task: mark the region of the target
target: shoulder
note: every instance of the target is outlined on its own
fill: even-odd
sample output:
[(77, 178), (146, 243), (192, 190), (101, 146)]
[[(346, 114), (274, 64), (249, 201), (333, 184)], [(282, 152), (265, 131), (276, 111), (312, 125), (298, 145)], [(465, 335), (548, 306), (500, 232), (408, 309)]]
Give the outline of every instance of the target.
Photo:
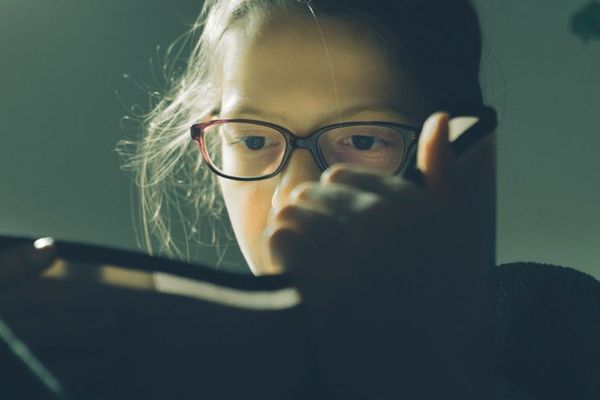
[[(600, 281), (589, 275), (573, 268), (530, 262), (518, 262), (501, 265), (495, 268), (494, 275), (498, 316), (503, 317), (531, 317), (550, 318), (556, 321), (579, 323), (597, 321), (600, 317)], [(572, 330), (577, 330), (580, 325), (576, 324)]]
[[(496, 280), (500, 285), (507, 284), (516, 289), (520, 287), (525, 286), (532, 288), (546, 289), (553, 288), (560, 291), (565, 291), (574, 286), (580, 288), (585, 287), (587, 294), (597, 296), (600, 288), (600, 282), (590, 275), (570, 267), (559, 266), (555, 265), (533, 262), (512, 262), (514, 263), (501, 264), (494, 269), (494, 273)], [(520, 286), (515, 288), (515, 283)]]
[(519, 262), (501, 265), (495, 268), (494, 275), (496, 286), (496, 307), (498, 322), (496, 344), (498, 352), (498, 373), (536, 398), (552, 399), (557, 398), (600, 398), (600, 282), (589, 275), (568, 267), (528, 262)]

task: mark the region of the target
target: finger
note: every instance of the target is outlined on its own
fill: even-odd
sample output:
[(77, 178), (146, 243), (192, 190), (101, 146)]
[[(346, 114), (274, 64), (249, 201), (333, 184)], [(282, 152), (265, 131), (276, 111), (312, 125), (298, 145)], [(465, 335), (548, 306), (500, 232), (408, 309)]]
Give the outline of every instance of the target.
[(340, 295), (351, 290), (346, 286), (362, 288), (361, 281), (356, 276), (359, 271), (349, 268), (351, 264), (346, 251), (320, 251), (309, 237), (289, 227), (285, 226), (274, 231), (269, 237), (268, 246), (272, 263), (278, 271), (288, 273), (299, 290), (304, 303), (308, 304), (313, 310), (317, 309), (321, 312), (330, 305), (334, 306), (342, 300)]
[(335, 164), (326, 170), (321, 176), (320, 182), (323, 184), (336, 183), (345, 184), (362, 190), (368, 192), (379, 194), (384, 196), (397, 194), (398, 188), (402, 181), (399, 177), (393, 176), (384, 176), (377, 172), (377, 171), (345, 164)]
[(454, 165), (454, 157), (450, 146), (449, 137), (449, 116), (445, 113), (438, 112), (429, 117), (424, 125), (423, 131), (418, 142), (417, 161), (417, 168), (422, 171), (425, 181), (425, 185), (437, 200), (445, 204), (447, 201), (449, 193), (449, 181)]
[(349, 185), (337, 183), (332, 183), (327, 185), (309, 184), (302, 184), (295, 188), (290, 195), (290, 200), (292, 204), (300, 202), (307, 204), (310, 207), (321, 210), (331, 216), (350, 218), (356, 214), (372, 208), (374, 204), (378, 202), (381, 197), (373, 193), (365, 192)]
[[(264, 274), (280, 274), (285, 272), (283, 264), (286, 263), (280, 258), (289, 252), (286, 249), (288, 245), (279, 244), (280, 239), (277, 237), (281, 236), (283, 231), (289, 231), (283, 234), (283, 235), (292, 234), (298, 234), (294, 226), (278, 226), (275, 228), (268, 225), (266, 229), (263, 232), (261, 239), (264, 244), (262, 247), (262, 258), (264, 265), (265, 271), (260, 272)], [(282, 254), (276, 252), (275, 247), (280, 248), (278, 247), (283, 246)], [(289, 245), (293, 245), (294, 241), (290, 241)]]
[(319, 209), (336, 217), (343, 217), (347, 220), (354, 219), (370, 225), (380, 223), (382, 219), (397, 218), (407, 209), (414, 211), (422, 209), (426, 209), (432, 205), (431, 196), (426, 189), (415, 185), (398, 177), (389, 177), (397, 179), (397, 182), (391, 183), (388, 187), (391, 195), (382, 195), (371, 192), (367, 192), (345, 184), (333, 183), (325, 186), (312, 183), (302, 183), (291, 193), (290, 200), (292, 204), (300, 202), (308, 204), (312, 207)]
[(268, 229), (275, 230), (282, 226), (287, 227), (291, 227), (297, 232), (314, 240), (319, 246), (335, 237), (338, 237), (343, 231), (340, 221), (332, 215), (321, 209), (315, 208), (306, 203), (299, 202), (288, 205), (278, 210), (269, 217)]
[(287, 272), (305, 269), (311, 265), (311, 260), (314, 264), (317, 248), (316, 243), (289, 225), (282, 225), (268, 232), (267, 247), (271, 263), (278, 272)]

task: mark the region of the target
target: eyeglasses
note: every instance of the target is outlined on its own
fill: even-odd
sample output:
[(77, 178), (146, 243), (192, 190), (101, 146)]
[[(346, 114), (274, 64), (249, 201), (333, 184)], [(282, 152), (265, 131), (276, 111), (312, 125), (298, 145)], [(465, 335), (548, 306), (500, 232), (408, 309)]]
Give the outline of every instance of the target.
[(323, 171), (333, 164), (342, 162), (367, 167), (387, 175), (396, 175), (402, 171), (410, 150), (416, 144), (422, 128), (393, 122), (371, 121), (355, 121), (328, 125), (320, 128), (306, 137), (299, 137), (286, 128), (269, 122), (247, 119), (219, 119), (191, 125), (191, 138), (198, 142), (203, 159), (212, 171), (222, 177), (235, 180), (250, 181), (266, 179), (277, 175), (284, 167), (294, 149), (305, 148), (309, 150), (317, 164)]

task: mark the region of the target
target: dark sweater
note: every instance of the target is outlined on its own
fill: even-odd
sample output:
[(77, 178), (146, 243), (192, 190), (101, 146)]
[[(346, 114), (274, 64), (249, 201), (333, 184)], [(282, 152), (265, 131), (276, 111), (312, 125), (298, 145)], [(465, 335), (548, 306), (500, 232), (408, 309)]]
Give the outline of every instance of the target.
[(498, 322), (497, 347), (499, 358), (497, 363), (499, 376), (498, 399), (600, 399), (600, 282), (588, 275), (574, 269), (544, 264), (520, 262), (502, 265), (496, 269)]

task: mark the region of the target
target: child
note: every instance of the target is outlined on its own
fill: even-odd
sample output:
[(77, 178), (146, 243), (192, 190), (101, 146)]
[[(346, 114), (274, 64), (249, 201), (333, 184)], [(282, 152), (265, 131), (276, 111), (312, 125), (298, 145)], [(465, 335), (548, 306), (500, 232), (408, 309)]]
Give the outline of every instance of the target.
[[(598, 282), (572, 270), (524, 265), (495, 268), (494, 245), (494, 134), (457, 160), (448, 146), (449, 116), (476, 112), (484, 105), (478, 78), (481, 42), (476, 14), (468, 0), (207, 0), (194, 31), (200, 33), (187, 67), (174, 86), (148, 117), (145, 134), (128, 166), (136, 168), (148, 251), (181, 256), (170, 235), (169, 206), (191, 204), (195, 213), (183, 216), (194, 230), (200, 229), (199, 215), (222, 218), (225, 210), (245, 259), (254, 275), (288, 273), (301, 293), (316, 360), (312, 374), (322, 380), (328, 398), (486, 399), (491, 398), (598, 398), (600, 353), (597, 339), (600, 332)], [(3, 271), (39, 270), (50, 261), (47, 250), (34, 257), (24, 248), (0, 254)], [(423, 187), (405, 180), (399, 175), (411, 146), (417, 146), (417, 163), (425, 178)], [(154, 250), (150, 235), (155, 234), (161, 247)]]
[[(426, 117), (437, 111), (453, 113), (474, 112), (482, 105), (482, 97), (478, 79), (481, 42), (476, 16), (468, 2), (327, 2), (323, 5), (298, 1), (250, 2), (219, 2), (207, 1), (195, 29), (201, 33), (189, 61), (189, 66), (172, 90), (148, 117), (146, 135), (128, 166), (137, 168), (143, 216), (144, 240), (149, 252), (183, 256), (170, 234), (168, 216), (175, 213), (172, 204), (192, 203), (191, 213), (181, 219), (190, 223), (185, 236), (195, 237), (194, 233), (223, 219), (223, 208), (225, 204), (238, 243), (252, 272), (256, 274), (275, 273), (277, 267), (262, 254), (263, 243), (257, 241), (266, 228), (268, 210), (282, 207), (296, 185), (305, 181), (317, 181), (326, 165), (321, 165), (305, 150), (296, 150), (285, 164), (286, 170), (296, 170), (297, 159), (310, 162), (300, 170), (304, 175), (290, 171), (291, 180), (286, 178), (287, 174), (251, 183), (222, 179), (209, 169), (186, 134), (190, 124), (218, 118), (244, 117), (277, 123), (301, 136), (308, 136), (312, 129), (333, 123), (364, 120), (400, 123), (411, 126), (397, 135), (403, 142), (395, 151), (407, 150), (413, 143), (410, 136), (420, 131)], [(373, 138), (362, 138), (369, 151), (362, 151), (363, 162), (354, 162), (355, 166), (373, 167), (365, 157), (380, 157), (385, 147)], [(248, 102), (265, 113), (278, 114), (278, 119), (240, 110)], [(298, 15), (295, 32), (284, 17), (291, 12)], [(405, 161), (402, 156), (388, 152), (396, 164)], [(218, 218), (201, 225), (198, 220), (207, 215)], [(347, 155), (333, 161), (353, 164)], [(150, 232), (154, 233), (160, 248), (155, 250)], [(295, 119), (302, 119), (303, 125), (285, 123)], [(311, 10), (324, 13), (324, 17), (311, 16)], [(239, 217), (250, 208), (253, 216)]]
[[(184, 216), (194, 234), (199, 228), (200, 215), (210, 215), (222, 221), (226, 210), (237, 241), (253, 274), (257, 275), (287, 272), (295, 279), (310, 312), (320, 354), (322, 371), (339, 397), (376, 398), (383, 396), (482, 398), (490, 397), (494, 317), (491, 273), (495, 264), (495, 182), (493, 134), (460, 161), (455, 159), (448, 145), (449, 115), (476, 113), (483, 105), (479, 77), (481, 35), (475, 11), (468, 0), (339, 1), (331, 0), (207, 0), (192, 33), (199, 33), (186, 69), (171, 90), (148, 116), (145, 135), (128, 167), (136, 168), (141, 197), (145, 244), (152, 254), (151, 231), (160, 243), (159, 253), (182, 255), (171, 238), (167, 216), (171, 204), (182, 204), (180, 196), (193, 206), (192, 214)], [(425, 179), (424, 187), (413, 184), (398, 176), (411, 146), (417, 146), (417, 164)], [(189, 125), (199, 146), (190, 146)]]

